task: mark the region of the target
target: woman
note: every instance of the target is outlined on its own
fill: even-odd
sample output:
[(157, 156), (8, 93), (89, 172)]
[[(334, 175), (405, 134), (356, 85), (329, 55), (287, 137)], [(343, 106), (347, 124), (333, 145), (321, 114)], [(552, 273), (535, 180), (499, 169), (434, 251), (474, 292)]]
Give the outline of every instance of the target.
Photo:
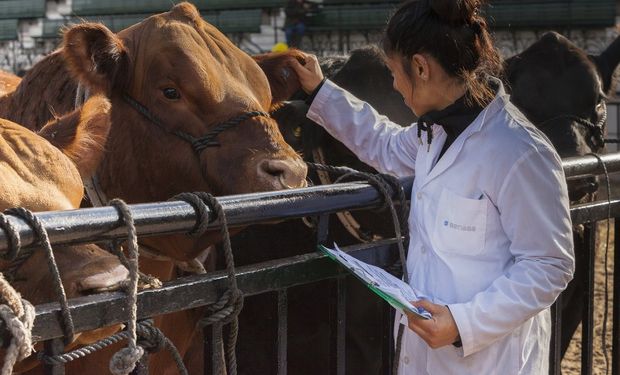
[(509, 101), (500, 81), (490, 76), (499, 72), (499, 58), (491, 43), (486, 23), (478, 12), (479, 0), (421, 0), (403, 4), (389, 21), (383, 42), (387, 63), (394, 77), (394, 86), (402, 95), (405, 102), (420, 119), (408, 129), (398, 126), (322, 76), (316, 57), (308, 55), (305, 66), (293, 63), (304, 90), (312, 95), (308, 116), (356, 153), (358, 157), (380, 171), (400, 176), (415, 175), (409, 220), (411, 237), (407, 265), (410, 284), (425, 294), (426, 300), (415, 302), (433, 314), (433, 320), (418, 320), (412, 316), (396, 318), (395, 331), (402, 331), (398, 365), (400, 374), (534, 374), (548, 374), (550, 327), (550, 306), (572, 278), (574, 267), (573, 247), (566, 185), (560, 159), (548, 140)]

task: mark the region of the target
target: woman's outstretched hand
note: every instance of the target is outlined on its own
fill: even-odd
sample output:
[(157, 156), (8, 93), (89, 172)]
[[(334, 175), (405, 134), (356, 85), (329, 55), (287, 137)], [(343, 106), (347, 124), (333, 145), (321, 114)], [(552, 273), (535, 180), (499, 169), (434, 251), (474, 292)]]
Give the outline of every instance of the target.
[(417, 307), (422, 307), (432, 315), (432, 319), (428, 320), (422, 319), (413, 315), (408, 315), (408, 324), (409, 328), (419, 335), (429, 346), (434, 349), (449, 345), (458, 340), (459, 336), (458, 328), (454, 319), (448, 307), (443, 305), (434, 304), (426, 300), (411, 302)]
[(308, 54), (301, 52), (305, 60), (305, 65), (300, 64), (296, 59), (291, 59), (291, 66), (295, 71), (299, 78), (302, 89), (309, 94), (313, 92), (321, 82), (323, 80), (323, 76), (317, 57), (311, 54)]

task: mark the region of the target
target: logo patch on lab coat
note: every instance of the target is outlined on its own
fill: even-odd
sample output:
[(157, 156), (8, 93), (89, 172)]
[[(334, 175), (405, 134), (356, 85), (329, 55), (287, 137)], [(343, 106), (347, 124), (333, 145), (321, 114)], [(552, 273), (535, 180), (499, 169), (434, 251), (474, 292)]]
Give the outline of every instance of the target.
[(458, 224), (445, 220), (444, 222), (444, 226), (446, 226), (452, 229), (459, 231), (471, 232), (475, 232), (476, 230), (476, 226), (474, 225), (466, 225)]

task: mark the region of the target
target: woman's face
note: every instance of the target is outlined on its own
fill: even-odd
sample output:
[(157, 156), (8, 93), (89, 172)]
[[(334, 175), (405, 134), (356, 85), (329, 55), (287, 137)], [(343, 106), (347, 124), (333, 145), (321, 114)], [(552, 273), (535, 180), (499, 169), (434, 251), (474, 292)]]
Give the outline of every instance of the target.
[[(390, 56), (386, 57), (386, 64), (392, 73), (393, 79), (393, 86), (402, 96), (405, 103), (413, 112), (418, 117), (423, 115), (433, 110), (441, 109), (452, 102), (446, 99), (447, 90), (451, 81), (435, 60), (430, 56), (419, 54), (414, 55), (411, 59), (404, 59), (400, 56), (395, 54)], [(409, 72), (405, 71), (404, 66), (409, 66)], [(432, 70), (435, 74), (430, 74)]]
[(405, 72), (401, 57), (391, 55), (386, 58), (386, 64), (391, 72), (393, 80), (393, 88), (401, 94), (406, 105), (415, 112), (412, 99), (413, 93), (413, 84), (409, 75)]

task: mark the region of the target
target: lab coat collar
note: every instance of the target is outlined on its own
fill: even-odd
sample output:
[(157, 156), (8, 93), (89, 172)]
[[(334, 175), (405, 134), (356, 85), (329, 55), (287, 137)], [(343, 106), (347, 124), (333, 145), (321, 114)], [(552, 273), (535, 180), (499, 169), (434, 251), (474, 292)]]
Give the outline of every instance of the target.
[(498, 87), (495, 98), (491, 102), (461, 134), (457, 138), (451, 146), (446, 150), (444, 154), (433, 167), (434, 162), (441, 151), (446, 138), (446, 134), (442, 127), (436, 124), (432, 126), (433, 135), (438, 142), (431, 143), (427, 153), (427, 146), (421, 151), (427, 154), (423, 156), (427, 159), (425, 164), (427, 175), (420, 187), (422, 187), (430, 181), (438, 176), (454, 163), (464, 144), (467, 139), (474, 134), (480, 131), (488, 124), (488, 120), (493, 118), (495, 114), (504, 108), (509, 99), (500, 80), (496, 78), (488, 78)]

